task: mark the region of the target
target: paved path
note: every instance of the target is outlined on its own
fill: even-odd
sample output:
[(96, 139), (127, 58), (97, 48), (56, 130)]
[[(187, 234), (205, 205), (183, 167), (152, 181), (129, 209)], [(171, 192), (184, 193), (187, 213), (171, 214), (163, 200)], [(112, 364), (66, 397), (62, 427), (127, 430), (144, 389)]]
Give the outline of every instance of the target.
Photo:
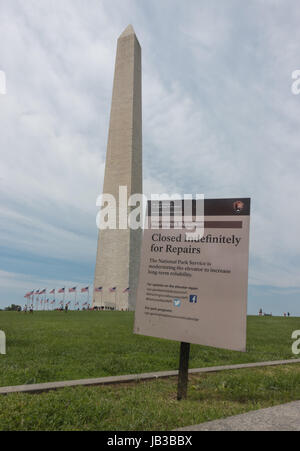
[(178, 431), (300, 431), (300, 401), (297, 401), (273, 407), (254, 411), (220, 420), (217, 420), (183, 428), (178, 429)]
[[(139, 374), (135, 374), (86, 379), (53, 382), (36, 384), (14, 386), (0, 387), (0, 394), (4, 395), (14, 393), (36, 393), (68, 387), (83, 386), (92, 386), (124, 383), (170, 377), (178, 375), (178, 370), (174, 370), (170, 371), (165, 371)], [(300, 363), (300, 359), (289, 359), (291, 360), (286, 360), (240, 364), (189, 369), (189, 374), (195, 374), (215, 372), (230, 370), (251, 368), (275, 366)]]

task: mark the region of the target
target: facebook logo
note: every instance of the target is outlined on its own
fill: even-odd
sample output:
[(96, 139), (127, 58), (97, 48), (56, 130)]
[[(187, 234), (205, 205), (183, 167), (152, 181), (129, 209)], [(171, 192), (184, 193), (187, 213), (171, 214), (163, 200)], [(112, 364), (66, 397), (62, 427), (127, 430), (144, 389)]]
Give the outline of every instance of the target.
[(197, 295), (190, 295), (189, 298), (189, 302), (192, 303), (197, 303)]

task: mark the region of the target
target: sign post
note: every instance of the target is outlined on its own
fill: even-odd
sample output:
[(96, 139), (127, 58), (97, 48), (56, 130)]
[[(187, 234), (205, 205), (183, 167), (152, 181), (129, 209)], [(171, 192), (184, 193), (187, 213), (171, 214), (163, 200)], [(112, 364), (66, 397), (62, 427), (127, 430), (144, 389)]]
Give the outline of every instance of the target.
[(148, 206), (148, 219), (156, 214), (158, 218), (158, 228), (147, 227), (144, 231), (141, 256), (141, 262), (135, 316), (134, 333), (173, 340), (181, 342), (178, 387), (178, 400), (186, 398), (187, 388), (190, 343), (246, 352), (246, 330), (247, 308), (249, 237), (250, 213), (250, 198), (235, 199), (209, 199), (201, 200), (204, 204), (202, 234), (191, 238), (185, 226), (185, 209), (183, 204), (181, 222), (171, 217), (171, 227), (164, 229), (161, 207), (155, 209), (151, 203)]
[(180, 349), (179, 373), (178, 376), (178, 383), (177, 400), (179, 401), (182, 399), (186, 399), (187, 395), (188, 377), (189, 358), (190, 348), (190, 343), (181, 342)]

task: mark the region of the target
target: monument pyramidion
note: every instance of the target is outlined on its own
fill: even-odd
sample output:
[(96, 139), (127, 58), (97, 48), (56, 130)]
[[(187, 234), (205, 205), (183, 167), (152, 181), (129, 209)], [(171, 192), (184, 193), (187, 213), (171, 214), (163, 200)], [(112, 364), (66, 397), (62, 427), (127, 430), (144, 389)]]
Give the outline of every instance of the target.
[[(113, 195), (116, 200), (117, 216), (119, 209), (119, 186), (126, 186), (128, 199), (132, 194), (142, 193), (142, 95), (141, 72), (141, 48), (133, 28), (130, 24), (119, 37), (117, 47), (108, 139), (104, 180), (103, 193)], [(142, 230), (122, 229), (118, 228), (99, 230), (94, 282), (93, 307), (97, 307), (121, 310), (134, 310), (138, 279)]]

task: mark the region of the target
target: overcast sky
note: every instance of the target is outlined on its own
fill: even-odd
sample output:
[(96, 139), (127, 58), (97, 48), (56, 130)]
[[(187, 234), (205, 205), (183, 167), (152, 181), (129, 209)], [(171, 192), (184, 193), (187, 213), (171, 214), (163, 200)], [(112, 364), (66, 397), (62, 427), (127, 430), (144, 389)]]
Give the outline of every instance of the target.
[(300, 315), (300, 209), (299, 205), (300, 191), (300, 97), (291, 93), (292, 72), (300, 67), (300, 4), (287, 0), (253, 0), (249, 2), (210, 0), (0, 0), (0, 69), (6, 73), (7, 95), (0, 95), (0, 219), (0, 306), (23, 302), (24, 293), (33, 289), (92, 284), (93, 278), (97, 238), (95, 201), (102, 188), (115, 55), (117, 38), (130, 22), (134, 27), (143, 50), (143, 125), (144, 187), (146, 193), (202, 193), (207, 197), (252, 197), (249, 291), (249, 313), (257, 313), (259, 308), (278, 314), (288, 311)]

